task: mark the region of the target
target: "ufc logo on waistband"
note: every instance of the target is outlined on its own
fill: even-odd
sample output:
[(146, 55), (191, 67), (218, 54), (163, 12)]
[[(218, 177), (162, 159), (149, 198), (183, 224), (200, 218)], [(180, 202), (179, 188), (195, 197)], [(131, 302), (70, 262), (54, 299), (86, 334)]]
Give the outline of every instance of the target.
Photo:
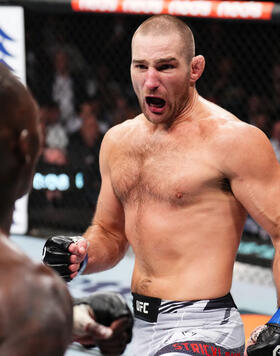
[(148, 309), (147, 309), (149, 305), (149, 303), (145, 302), (143, 302), (136, 300), (136, 310), (139, 312), (146, 314), (148, 314)]

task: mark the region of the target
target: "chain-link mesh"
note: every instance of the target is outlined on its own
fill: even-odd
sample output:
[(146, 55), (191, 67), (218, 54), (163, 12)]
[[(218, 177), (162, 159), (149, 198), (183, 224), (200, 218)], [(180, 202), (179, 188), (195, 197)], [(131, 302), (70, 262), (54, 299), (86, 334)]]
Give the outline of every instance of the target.
[[(139, 111), (137, 102), (131, 86), (129, 74), (131, 36), (139, 24), (144, 20), (146, 16), (112, 14), (80, 13), (51, 13), (29, 10), (25, 12), (27, 63), (27, 81), (40, 106), (40, 111), (44, 135), (45, 145), (34, 180), (34, 188), (30, 196), (29, 210), (31, 231), (41, 228), (53, 228), (54, 230), (83, 231), (90, 222), (94, 209), (100, 185), (98, 162), (98, 154), (101, 138), (108, 128), (120, 122), (136, 115)], [(196, 41), (196, 53), (205, 55), (206, 61), (206, 70), (198, 84), (199, 93), (234, 113), (241, 119), (260, 127), (270, 138), (273, 136), (276, 151), (280, 140), (280, 128), (277, 121), (280, 117), (280, 25), (267, 22), (226, 21), (183, 18), (193, 30)], [(266, 242), (268, 236), (250, 220), (246, 225), (246, 231)]]

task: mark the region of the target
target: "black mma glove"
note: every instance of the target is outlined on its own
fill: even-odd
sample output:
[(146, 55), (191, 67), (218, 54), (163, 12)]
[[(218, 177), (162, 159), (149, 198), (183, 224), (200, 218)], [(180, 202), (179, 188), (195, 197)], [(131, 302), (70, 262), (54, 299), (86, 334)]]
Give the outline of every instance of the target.
[(278, 310), (264, 327), (257, 337), (255, 344), (248, 346), (247, 351), (248, 356), (275, 356), (280, 355), (280, 325), (279, 321), (280, 315), (280, 308)]
[(130, 339), (132, 334), (133, 318), (132, 314), (128, 306), (123, 297), (119, 294), (111, 292), (96, 292), (86, 297), (80, 298), (74, 298), (73, 305), (87, 304), (91, 307), (94, 312), (95, 320), (99, 323), (106, 326), (110, 326), (112, 322), (123, 317), (129, 318), (131, 322), (130, 329)]
[[(52, 268), (67, 282), (71, 281), (70, 274), (72, 274), (68, 267), (70, 264), (70, 258), (71, 254), (68, 250), (70, 244), (76, 242), (83, 238), (80, 236), (71, 237), (67, 236), (53, 236), (48, 239), (45, 244), (43, 248), (43, 260), (44, 264)], [(87, 258), (81, 264), (79, 271), (80, 273), (85, 269), (87, 262)]]
[(120, 326), (115, 328), (111, 337), (105, 340), (95, 340), (91, 345), (87, 344), (83, 346), (88, 347), (99, 346), (100, 350), (107, 353), (121, 354), (125, 349), (127, 344), (132, 340), (133, 317), (131, 312), (124, 299), (120, 294), (108, 292), (98, 292), (86, 297), (77, 299), (75, 298), (73, 302), (74, 310), (74, 326), (73, 335), (83, 335), (86, 319), (87, 321), (89, 311), (85, 308), (78, 310), (79, 306), (83, 306), (86, 305), (90, 307), (93, 312), (94, 320), (98, 323), (109, 327), (115, 321), (122, 319), (125, 321)]

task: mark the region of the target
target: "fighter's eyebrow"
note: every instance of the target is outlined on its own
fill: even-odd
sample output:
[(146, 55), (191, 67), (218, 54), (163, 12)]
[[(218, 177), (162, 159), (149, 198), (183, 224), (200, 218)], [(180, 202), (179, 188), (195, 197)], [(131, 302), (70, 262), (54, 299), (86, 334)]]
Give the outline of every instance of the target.
[(158, 65), (159, 64), (163, 62), (166, 62), (164, 63), (169, 62), (176, 61), (178, 60), (174, 57), (168, 57), (164, 58), (160, 58), (155, 61)]
[(134, 64), (141, 64), (145, 62), (145, 60), (143, 60), (133, 59), (132, 62)]
[[(160, 58), (156, 60), (155, 61), (156, 64), (166, 63), (174, 61), (176, 61), (178, 60), (174, 57), (168, 57), (164, 58)], [(137, 59), (133, 59), (132, 62), (134, 64), (141, 64), (146, 63), (146, 60)]]

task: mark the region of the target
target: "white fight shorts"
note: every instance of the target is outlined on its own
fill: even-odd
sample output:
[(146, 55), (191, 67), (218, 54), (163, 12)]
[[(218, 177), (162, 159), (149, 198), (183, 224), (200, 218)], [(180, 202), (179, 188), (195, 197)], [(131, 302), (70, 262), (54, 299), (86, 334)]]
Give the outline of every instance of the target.
[(133, 356), (158, 356), (162, 355), (171, 356), (189, 355), (200, 356), (243, 356), (245, 345), (244, 327), (239, 313), (231, 295), (229, 294), (223, 297), (209, 300), (187, 301), (171, 301), (139, 295), (133, 293), (133, 305), (135, 317), (135, 323), (132, 342)]

